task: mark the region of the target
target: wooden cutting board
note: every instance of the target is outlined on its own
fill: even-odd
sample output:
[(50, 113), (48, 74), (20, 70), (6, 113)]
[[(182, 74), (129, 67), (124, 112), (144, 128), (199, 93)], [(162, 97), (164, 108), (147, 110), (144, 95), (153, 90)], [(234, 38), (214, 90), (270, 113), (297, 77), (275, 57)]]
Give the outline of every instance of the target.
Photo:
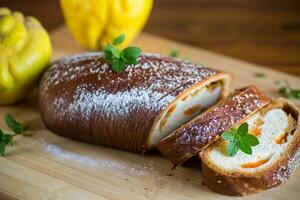
[[(0, 199), (68, 199), (72, 200), (79, 199), (108, 199), (115, 200), (154, 199), (158, 200), (175, 199), (232, 199), (229, 197), (223, 196), (212, 192), (202, 185), (202, 178), (200, 169), (196, 167), (178, 167), (175, 171), (171, 171), (172, 164), (157, 153), (152, 155), (140, 155), (78, 142), (56, 136), (44, 128), (36, 106), (36, 97), (34, 96), (25, 102), (9, 107), (0, 107), (0, 113), (11, 113), (19, 120), (29, 125), (29, 132), (30, 136), (17, 138), (15, 147), (9, 147), (6, 157), (0, 159)], [(263, 68), (256, 65), (200, 49), (194, 48), (155, 36), (143, 33), (136, 41), (136, 45), (140, 46), (146, 52), (153, 52), (168, 54), (172, 48), (178, 48), (180, 52), (180, 57), (190, 60), (195, 63), (203, 64), (227, 71), (233, 74), (234, 78), (232, 89), (252, 84), (257, 85), (271, 97), (277, 97), (278, 82), (288, 80), (292, 86), (300, 87), (300, 78)], [(257, 194), (242, 198), (243, 199), (298, 199), (300, 194), (300, 169), (298, 169), (293, 177), (280, 187)], [(83, 51), (72, 39), (66, 28), (62, 27), (51, 34), (54, 48), (54, 60), (70, 54)], [(262, 78), (256, 77), (254, 73), (262, 73), (266, 76)], [(6, 127), (1, 119), (0, 127)]]

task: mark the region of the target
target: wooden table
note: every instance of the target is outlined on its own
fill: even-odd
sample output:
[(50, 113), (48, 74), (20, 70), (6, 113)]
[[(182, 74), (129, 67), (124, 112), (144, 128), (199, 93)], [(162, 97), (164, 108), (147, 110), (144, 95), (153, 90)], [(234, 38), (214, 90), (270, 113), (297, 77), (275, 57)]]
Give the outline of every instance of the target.
[[(10, 113), (23, 123), (29, 125), (28, 131), (29, 137), (16, 137), (16, 144), (13, 148), (8, 146), (6, 157), (0, 157), (0, 199), (7, 200), (13, 199), (28, 200), (38, 200), (42, 199), (61, 200), (89, 199), (130, 200), (202, 200), (213, 200), (220, 199), (229, 200), (233, 198), (214, 193), (201, 184), (203, 180), (198, 160), (194, 167), (182, 166), (171, 172), (172, 163), (167, 160), (157, 153), (149, 155), (142, 155), (78, 142), (55, 135), (45, 128), (37, 108), (36, 95), (31, 99), (12, 106), (0, 107), (0, 113)], [(299, 77), (289, 75), (260, 67), (260, 66), (217, 54), (201, 49), (195, 48), (149, 34), (141, 34), (134, 44), (142, 47), (145, 51), (166, 54), (172, 46), (177, 46), (189, 56), (191, 61), (195, 63), (201, 62), (208, 66), (213, 66), (231, 73), (235, 77), (230, 89), (237, 88), (252, 84), (256, 84), (272, 98), (278, 97), (277, 82), (285, 79), (289, 80), (292, 86), (300, 85)], [(277, 200), (292, 200), (299, 199), (300, 191), (300, 166), (288, 181), (277, 188), (242, 198), (234, 198), (238, 200), (264, 200), (268, 199)], [(62, 27), (51, 33), (54, 50), (54, 60), (83, 50), (73, 41), (66, 27)], [(0, 127), (6, 130), (3, 120), (0, 118)], [(264, 73), (266, 77), (256, 77), (255, 73)], [(299, 106), (300, 101), (293, 101)]]
[[(152, 33), (195, 46), (214, 51), (259, 64), (265, 67), (269, 67), (294, 74), (300, 75), (300, 0), (254, 0), (250, 1), (230, 0), (156, 0), (152, 15), (145, 29), (146, 32)], [(63, 19), (61, 15), (58, 0), (21, 0), (0, 0), (0, 6), (6, 6), (12, 9), (21, 11), (39, 18), (48, 30), (51, 30), (63, 23)]]

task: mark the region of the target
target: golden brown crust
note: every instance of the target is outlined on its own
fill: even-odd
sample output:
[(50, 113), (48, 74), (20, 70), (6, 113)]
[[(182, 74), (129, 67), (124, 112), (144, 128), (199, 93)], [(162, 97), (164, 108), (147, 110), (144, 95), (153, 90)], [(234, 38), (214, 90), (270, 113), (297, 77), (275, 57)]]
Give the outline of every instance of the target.
[(43, 77), (39, 89), (39, 105), (42, 117), (46, 127), (56, 134), (74, 139), (115, 148), (138, 152), (144, 152), (147, 148), (147, 142), (150, 130), (156, 118), (162, 110), (168, 106), (178, 95), (188, 88), (198, 83), (204, 82), (213, 77), (223, 73), (217, 70), (206, 68), (199, 68), (192, 64), (188, 64), (176, 59), (161, 56), (154, 54), (143, 54), (138, 60), (138, 64), (127, 68), (125, 72), (121, 73), (113, 72), (104, 59), (102, 53), (90, 53), (88, 54), (81, 54), (68, 57), (53, 63)]
[(180, 165), (217, 139), (222, 132), (238, 124), (259, 109), (267, 105), (270, 101), (268, 97), (254, 86), (251, 86), (237, 91), (233, 94), (205, 112), (197, 117), (192, 121), (187, 123), (162, 140), (157, 145), (157, 147), (162, 154), (168, 159), (173, 162), (175, 166)]
[(242, 196), (258, 192), (275, 187), (288, 179), (294, 171), (299, 164), (300, 160), (300, 119), (299, 115), (300, 113), (300, 109), (292, 103), (286, 99), (280, 98), (276, 102), (282, 105), (282, 108), (287, 112), (291, 114), (297, 121), (297, 127), (293, 134), (294, 134), (294, 138), (292, 142), (289, 146), (286, 151), (275, 164), (258, 172), (254, 173), (236, 173), (230, 172), (223, 170), (221, 166), (216, 166), (209, 161), (208, 154), (211, 149), (210, 147), (206, 149), (199, 153), (200, 158), (201, 156), (204, 181), (204, 184), (214, 191), (222, 194), (234, 196)]

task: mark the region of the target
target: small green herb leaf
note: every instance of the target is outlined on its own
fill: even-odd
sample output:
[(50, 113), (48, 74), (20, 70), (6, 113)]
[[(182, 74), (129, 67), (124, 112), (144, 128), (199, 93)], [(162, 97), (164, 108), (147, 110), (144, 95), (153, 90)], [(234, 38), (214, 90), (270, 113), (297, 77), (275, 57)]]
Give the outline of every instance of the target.
[(244, 123), (242, 124), (238, 127), (237, 132), (238, 135), (243, 137), (244, 135), (248, 133), (248, 123)]
[(11, 144), (12, 142), (13, 136), (9, 134), (4, 134), (3, 138), (2, 139), (3, 142), (7, 145), (7, 144)]
[(25, 132), (26, 128), (26, 127), (19, 122), (14, 119), (15, 118), (8, 114), (5, 114), (4, 116), (4, 120), (9, 128), (14, 132), (14, 134), (10, 134), (4, 133), (0, 128), (0, 155), (3, 156), (5, 155), (6, 146), (10, 144), (12, 146), (14, 145), (13, 138), (17, 135), (23, 134)]
[(111, 63), (112, 67), (112, 70), (119, 73), (125, 71), (126, 67), (126, 65), (131, 64), (136, 64), (137, 60), (140, 55), (142, 50), (140, 48), (136, 47), (128, 47), (123, 50), (120, 50), (113, 46), (113, 45), (117, 45), (121, 44), (124, 40), (126, 35), (122, 34), (113, 41), (113, 44), (109, 44), (107, 45), (103, 48), (104, 56), (105, 60)]
[(289, 98), (300, 99), (300, 90), (294, 89), (290, 91)]
[(0, 155), (3, 156), (5, 155), (6, 144), (5, 143), (1, 141), (0, 144)]
[(178, 58), (179, 54), (179, 50), (175, 48), (173, 49), (172, 49), (169, 55), (172, 57), (177, 58)]
[(11, 115), (7, 114), (5, 114), (4, 119), (7, 125), (13, 132), (17, 134), (21, 134), (25, 131), (25, 127), (20, 123), (15, 120)]
[(231, 157), (235, 156), (239, 149), (238, 144), (237, 146), (236, 142), (230, 142), (227, 147), (227, 154)]
[(123, 52), (125, 56), (135, 57), (136, 58), (140, 55), (142, 50), (140, 48), (136, 47), (128, 47), (124, 49)]
[(227, 154), (230, 156), (234, 156), (240, 150), (245, 153), (248, 154), (252, 154), (252, 150), (251, 147), (254, 146), (258, 145), (259, 143), (258, 139), (254, 136), (248, 133), (249, 127), (248, 123), (243, 123), (237, 128), (234, 127), (229, 130), (222, 133), (222, 138), (229, 141), (229, 143), (227, 147)]
[(240, 150), (241, 150), (245, 153), (251, 155), (252, 153), (252, 151), (251, 146), (250, 146), (243, 140), (239, 140), (238, 147), (239, 145)]
[(138, 57), (141, 53), (141, 49), (137, 47), (128, 47), (124, 49), (122, 53), (122, 56), (124, 60), (127, 64), (135, 64), (137, 63), (137, 59)]
[(125, 64), (118, 59), (117, 58), (113, 58), (112, 65), (112, 69), (117, 72), (121, 72), (125, 70)]
[(234, 135), (230, 132), (223, 132), (221, 136), (222, 136), (222, 138), (226, 140), (233, 141), (235, 139)]
[(112, 51), (113, 46), (112, 45), (108, 45), (103, 48), (104, 56), (105, 60), (112, 60), (113, 56)]
[(137, 61), (136, 57), (134, 57), (127, 55), (122, 55), (123, 59), (125, 60), (127, 64), (136, 64), (137, 62)]
[(279, 88), (278, 93), (281, 95), (279, 96), (285, 97), (289, 99), (295, 99), (299, 100), (300, 98), (300, 90), (298, 89), (292, 88), (288, 82), (286, 80), (286, 85)]
[(258, 139), (254, 136), (250, 134), (247, 134), (243, 137), (243, 141), (249, 145), (251, 146), (255, 146), (259, 144), (259, 143)]
[(286, 96), (287, 92), (287, 91), (286, 87), (281, 87), (281, 89), (280, 87), (278, 91), (281, 96)]
[(114, 39), (112, 44), (116, 46), (120, 45), (125, 39), (125, 34), (121, 34), (121, 35)]
[(119, 50), (115, 48), (111, 45), (107, 45), (104, 49), (105, 57), (106, 59), (119, 58), (120, 58), (121, 53), (120, 50)]
[(0, 140), (1, 142), (4, 134), (2, 130), (0, 128)]

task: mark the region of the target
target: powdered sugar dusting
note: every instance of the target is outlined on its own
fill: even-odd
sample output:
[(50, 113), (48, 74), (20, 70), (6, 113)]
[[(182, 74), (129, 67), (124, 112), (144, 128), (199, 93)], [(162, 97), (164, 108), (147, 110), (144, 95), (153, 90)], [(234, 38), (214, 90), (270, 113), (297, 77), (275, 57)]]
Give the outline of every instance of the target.
[(62, 149), (62, 148), (54, 144), (49, 143), (40, 137), (36, 142), (41, 147), (56, 158), (60, 160), (67, 161), (71, 161), (79, 165), (91, 167), (95, 167), (95, 168), (107, 171), (111, 171), (115, 173), (126, 174), (133, 176), (145, 176), (145, 173), (149, 173), (155, 176), (163, 176), (159, 172), (154, 170), (153, 166), (153, 162), (144, 163), (144, 164), (131, 163), (127, 163), (117, 160), (106, 158), (101, 159), (97, 158), (93, 158), (88, 156)]
[[(181, 83), (190, 82), (190, 81), (194, 82), (199, 81), (212, 75), (216, 74), (216, 70), (204, 69), (200, 70), (193, 64), (181, 62), (180, 60), (163, 57), (157, 54), (146, 54), (138, 58), (138, 63), (135, 65), (129, 65), (123, 74), (117, 77), (114, 71), (115, 78), (109, 80), (116, 84), (125, 80), (127, 81), (138, 76), (142, 78), (146, 81), (154, 81), (154, 79), (158, 85), (159, 82), (168, 83), (167, 87), (176, 88)], [(52, 64), (50, 68), (46, 73), (45, 77), (47, 77), (44, 83), (46, 88), (50, 85), (58, 85), (59, 83), (68, 81), (89, 75), (96, 74), (99, 80), (106, 79), (105, 75), (111, 78), (107, 73), (112, 73), (112, 72), (109, 66), (103, 59), (103, 53), (94, 53), (76, 54), (62, 59)]]
[[(68, 105), (67, 109), (62, 110), (62, 114), (70, 115), (70, 117), (75, 113), (79, 112), (88, 119), (94, 109), (101, 108), (102, 112), (108, 115), (116, 115), (116, 113), (121, 117), (125, 118), (130, 117), (130, 109), (127, 108), (133, 108), (137, 106), (146, 109), (160, 109), (164, 105), (171, 101), (175, 97), (169, 94), (165, 96), (158, 92), (153, 92), (152, 94), (148, 94), (145, 90), (139, 88), (135, 88), (127, 91), (122, 92), (110, 93), (104, 90), (94, 90), (91, 92), (88, 90), (92, 88), (84, 84), (77, 87), (74, 94), (74, 101)], [(65, 101), (61, 97), (57, 97), (54, 102), (58, 107)], [(150, 101), (153, 99), (160, 99), (164, 97), (161, 101), (157, 102)]]
[[(85, 54), (79, 54), (68, 57), (53, 63), (43, 76), (39, 90), (40, 98), (39, 102), (41, 106), (44, 117), (50, 120), (52, 131), (65, 136), (72, 134), (72, 138), (76, 138), (81, 139), (86, 136), (88, 141), (93, 136), (92, 142), (96, 142), (103, 145), (112, 146), (120, 148), (134, 148), (133, 151), (140, 151), (144, 148), (146, 135), (149, 133), (156, 116), (174, 100), (179, 93), (198, 82), (203, 81), (220, 72), (207, 68), (199, 68), (192, 64), (182, 62), (180, 60), (167, 57), (163, 57), (157, 54), (143, 54), (138, 59), (138, 63), (134, 65), (128, 65), (125, 71), (121, 73), (113, 72), (109, 64), (105, 61), (102, 53), (87, 53)], [(122, 132), (128, 133), (134, 130), (137, 132), (131, 134), (131, 138), (126, 139), (126, 142), (135, 144), (130, 144), (120, 147), (121, 144), (116, 144), (114, 138), (122, 136)], [(82, 123), (85, 127), (75, 127), (76, 122)], [(147, 119), (143, 125), (139, 123), (142, 119)], [(76, 131), (76, 133), (68, 133)]]
[[(174, 176), (170, 176), (170, 168), (162, 169), (162, 167), (157, 167), (157, 160), (149, 157), (146, 162), (134, 162), (133, 159), (127, 160), (117, 157), (106, 155), (102, 153), (91, 156), (86, 153), (79, 153), (81, 152), (66, 149), (63, 145), (54, 144), (49, 141), (41, 135), (34, 140), (35, 145), (43, 151), (50, 155), (49, 159), (59, 163), (62, 162), (65, 167), (71, 165), (73, 169), (75, 169), (84, 174), (92, 175), (95, 178), (101, 177), (107, 173), (111, 178), (113, 183), (114, 179), (124, 183), (122, 184), (136, 184), (132, 186), (139, 192), (145, 192), (148, 198), (153, 199), (157, 199), (159, 194), (163, 190), (167, 191), (174, 188), (183, 190), (190, 187), (186, 181), (182, 181), (182, 179)], [(130, 182), (135, 179), (137, 182)], [(126, 152), (122, 152), (123, 156)], [(119, 185), (115, 186), (119, 188)]]

